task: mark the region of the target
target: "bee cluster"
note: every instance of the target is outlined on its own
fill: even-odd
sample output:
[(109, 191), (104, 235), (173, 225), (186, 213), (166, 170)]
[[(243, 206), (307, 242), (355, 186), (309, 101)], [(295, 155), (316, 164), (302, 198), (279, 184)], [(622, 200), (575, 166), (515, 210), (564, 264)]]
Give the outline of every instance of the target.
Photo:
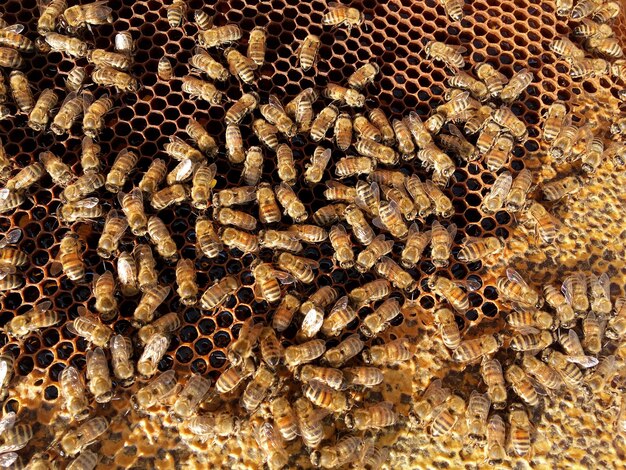
[[(453, 263), (490, 263), (507, 248), (504, 237), (465, 237), (456, 252), (455, 207), (448, 186), (459, 164), (486, 167), (493, 182), (478, 207), (483, 215), (517, 214), (545, 245), (558, 242), (559, 223), (543, 204), (532, 198), (534, 175), (528, 168), (512, 174), (511, 155), (529, 137), (528, 125), (517, 115), (516, 106), (536, 77), (524, 67), (508, 78), (487, 61), (467, 71), (463, 49), (434, 39), (423, 46), (426, 57), (452, 71), (444, 101), (424, 120), (412, 109), (394, 109), (395, 119), (368, 95), (382, 71), (374, 60), (361, 64), (344, 82), (301, 89), (289, 102), (257, 85), (266, 63), (268, 30), (258, 26), (247, 33), (237, 23), (218, 24), (203, 10), (194, 11), (198, 42), (183, 77), (177, 74), (184, 66), (163, 55), (153, 73), (163, 82), (179, 84), (184, 96), (223, 111), (224, 141), (196, 115), (184, 127), (189, 140), (173, 135), (163, 148), (167, 160), (153, 157), (135, 186), (134, 174), (143, 155), (124, 147), (107, 166), (99, 140), (117, 96), (83, 91), (88, 69), (93, 83), (127, 94), (139, 91), (140, 82), (130, 74), (134, 44), (129, 31), (115, 35), (115, 52), (90, 47), (85, 30), (112, 23), (112, 9), (103, 2), (68, 7), (64, 0), (53, 0), (42, 8), (35, 43), (22, 35), (23, 27), (6, 25), (0, 32), (0, 66), (11, 69), (24, 67), (24, 54), (56, 52), (89, 63), (68, 73), (66, 97), (54, 115), (59, 99), (55, 90), (43, 90), (36, 101), (25, 74), (13, 69), (8, 80), (15, 104), (33, 131), (65, 137), (82, 115), (81, 176), (50, 150), (12, 176), (14, 164), (0, 145), (0, 171), (5, 182), (0, 191), (0, 213), (14, 213), (46, 175), (61, 189), (58, 222), (73, 227), (61, 237), (58, 258), (49, 273), (80, 285), (92, 279), (93, 312), (82, 304), (64, 326), (88, 344), (85, 368), (67, 365), (58, 378), (65, 414), (74, 422), (48, 454), (32, 457), (30, 468), (55, 468), (61, 457), (74, 459), (67, 468), (93, 469), (104, 456), (87, 448), (104, 440), (111, 423), (99, 414), (119, 395), (139, 414), (172, 421), (187, 444), (234, 439), (245, 427), (251, 428), (263, 460), (271, 469), (287, 467), (304, 448), (311, 465), (332, 468), (348, 465), (379, 469), (388, 458), (389, 449), (377, 442), (399, 424), (418, 423), (439, 439), (464, 432), (472, 445), (483, 445), (490, 465), (500, 465), (511, 455), (532, 459), (533, 416), (527, 412), (564, 387), (598, 392), (610, 383), (621, 362), (610, 346), (604, 349), (603, 336), (618, 343), (626, 331), (626, 300), (611, 304), (608, 276), (571, 275), (559, 287), (548, 285), (541, 295), (512, 268), (496, 281), (499, 299), (512, 307), (505, 331), (477, 335), (463, 332), (459, 325), (470, 319), (471, 293), (483, 287), (482, 273), (457, 282), (442, 272)], [(413, 339), (392, 330), (409, 310), (422, 310), (412, 298), (422, 290), (438, 298), (433, 320), (454, 363), (470, 366), (478, 361), (486, 392), (473, 391), (467, 401), (434, 379), (406, 418), (381, 397), (387, 372), (404, 367), (416, 354)], [(217, 377), (166, 370), (167, 353), (184, 323), (180, 311), (162, 312), (171, 300), (213, 316), (247, 284), (254, 284), (254, 299), (270, 310), (262, 322), (249, 317), (225, 350), (228, 367)], [(554, 101), (543, 121), (543, 138), (556, 165), (577, 161), (588, 178), (606, 159), (623, 165), (622, 120), (611, 125), (612, 140), (607, 144), (598, 125), (576, 120), (566, 102)], [(615, 17), (614, 2), (582, 1), (558, 12), (582, 21), (574, 30), (590, 53), (618, 59), (623, 54), (608, 24)], [(18, 341), (65, 320), (49, 300), (42, 300), (4, 325), (7, 336)], [(0, 239), (0, 290), (12, 292), (25, 285), (18, 269), (28, 264), (28, 254), (16, 248), (23, 231), (15, 227)], [(14, 465), (33, 434), (30, 425), (15, 424), (17, 415), (9, 413), (0, 422), (0, 460)], [(549, 47), (572, 63), (572, 77), (590, 78), (602, 59), (590, 58), (563, 37)], [(186, 222), (194, 227), (195, 253), (181, 250), (163, 214), (185, 206), (195, 212)], [(316, 246), (333, 254), (331, 271), (361, 274), (358, 288), (317, 283), (323, 264), (310, 253)], [(330, 3), (320, 26), (359, 29), (366, 18), (358, 8)], [(245, 259), (248, 282), (228, 272), (204, 285), (198, 266), (210, 266), (226, 255)], [(322, 38), (308, 33), (297, 49), (297, 67), (304, 74), (317, 74)], [(542, 186), (543, 199), (550, 204), (579, 191), (584, 177), (569, 175)], [(98, 276), (83, 259), (88, 245), (77, 222), (97, 229), (97, 257), (111, 267)], [(165, 9), (169, 26), (179, 28), (189, 15), (185, 1), (174, 0)], [(13, 355), (0, 355), (0, 389), (6, 395), (13, 375)], [(317, 191), (327, 200), (313, 209), (300, 197), (302, 187)], [(463, 4), (452, 0), (440, 3), (454, 22), (463, 19)], [(223, 89), (226, 81), (240, 82), (241, 96), (232, 100)], [(223, 159), (240, 184), (223, 188)], [(159, 275), (159, 261), (176, 267), (171, 284)], [(621, 59), (604, 66), (606, 73), (621, 76)], [(309, 156), (295, 150), (306, 141), (318, 146)], [(621, 406), (617, 427), (626, 433), (626, 405)], [(5, 85), (0, 114), (10, 118)], [(129, 321), (124, 332), (111, 324), (121, 317)]]

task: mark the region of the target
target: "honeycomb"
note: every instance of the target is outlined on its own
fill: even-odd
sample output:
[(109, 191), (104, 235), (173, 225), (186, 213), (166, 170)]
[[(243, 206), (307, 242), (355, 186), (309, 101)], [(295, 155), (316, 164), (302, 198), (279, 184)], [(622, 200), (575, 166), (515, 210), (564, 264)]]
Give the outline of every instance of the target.
[[(327, 2), (286, 0), (254, 2), (218, 1), (207, 8), (202, 0), (187, 0), (189, 11), (205, 8), (216, 15), (215, 24), (237, 23), (246, 34), (256, 26), (266, 27), (268, 35), (266, 61), (258, 73), (257, 86), (264, 98), (275, 93), (285, 103), (306, 87), (321, 89), (328, 83), (343, 83), (363, 62), (374, 61), (382, 67), (377, 81), (365, 90), (369, 107), (379, 106), (389, 115), (400, 116), (413, 109), (425, 119), (444, 99), (449, 73), (439, 64), (425, 59), (424, 45), (431, 40), (466, 46), (465, 60), (471, 65), (487, 61), (509, 78), (523, 67), (534, 73), (533, 83), (511, 109), (528, 124), (529, 140), (515, 146), (509, 165), (514, 173), (526, 168), (539, 172), (545, 162), (546, 145), (540, 138), (541, 115), (555, 99), (574, 103), (603, 92), (615, 100), (623, 84), (609, 78), (575, 81), (569, 76), (569, 66), (547, 47), (553, 39), (570, 34), (571, 25), (556, 16), (553, 2), (475, 0), (464, 6), (465, 17), (459, 22), (450, 21), (438, 1), (351, 2), (366, 18), (359, 28), (322, 28), (321, 21)], [(0, 324), (5, 324), (46, 297), (63, 316), (63, 322), (17, 342), (0, 333), (2, 352), (16, 357), (15, 378), (5, 409), (18, 411), (24, 407), (33, 423), (39, 422), (33, 444), (24, 454), (25, 462), (33, 453), (47, 449), (51, 437), (45, 425), (55, 426), (55, 414), (62, 407), (58, 383), (60, 373), (68, 364), (84, 370), (88, 343), (69, 332), (66, 324), (78, 316), (79, 305), (93, 306), (92, 287), (50, 274), (61, 238), (69, 229), (57, 220), (60, 190), (46, 175), (26, 202), (9, 216), (0, 214), (0, 232), (19, 226), (25, 235), (17, 247), (31, 254), (32, 262), (24, 273), (27, 284), (19, 291), (7, 293), (1, 300)], [(132, 72), (142, 85), (138, 92), (118, 95), (99, 140), (108, 168), (121, 149), (128, 148), (141, 155), (136, 170), (130, 173), (128, 187), (136, 185), (154, 157), (170, 160), (162, 149), (173, 135), (187, 140), (185, 127), (192, 116), (205, 126), (220, 144), (224, 143), (224, 108), (188, 98), (177, 79), (166, 82), (157, 78), (157, 63), (164, 55), (172, 61), (176, 78), (186, 74), (198, 31), (190, 12), (180, 28), (169, 27), (164, 2), (109, 0), (115, 23), (95, 27), (90, 42), (97, 48), (111, 49), (115, 32), (130, 31), (137, 45)], [(200, 308), (184, 307), (175, 295), (159, 308), (161, 312), (182, 312), (184, 323), (172, 338), (168, 352), (159, 365), (160, 372), (173, 368), (183, 376), (196, 372), (216, 380), (227, 366), (225, 351), (249, 316), (265, 319), (271, 308), (255, 299), (252, 276), (248, 268), (254, 257), (231, 251), (212, 261), (196, 256), (194, 226), (196, 215), (186, 204), (158, 212), (172, 234), (182, 257), (195, 259), (201, 288), (228, 274), (238, 276), (242, 286), (213, 316), (204, 315)], [(450, 220), (458, 226), (457, 242), (466, 236), (520, 237), (522, 246), (534, 245), (532, 234), (519, 230), (513, 217), (503, 210), (489, 217), (479, 207), (495, 176), (477, 163), (459, 163), (446, 193), (453, 201), (455, 212)], [(51, 133), (35, 133), (27, 128), (23, 114), (0, 121), (0, 132), (6, 151), (20, 167), (36, 161), (39, 152), (48, 148), (80, 173), (81, 132), (59, 137)], [(451, 263), (445, 275), (455, 280), (482, 279), (482, 288), (469, 294), (472, 307), (460, 326), (464, 329), (474, 325), (499, 324), (501, 307), (495, 286), (496, 272), (516, 257), (508, 255), (484, 276), (482, 263)], [(105, 455), (115, 453), (115, 464), (124, 467), (143, 465), (140, 455), (159, 454), (163, 468), (174, 468), (174, 459), (191, 458), (172, 435), (152, 429), (159, 441), (135, 446), (135, 455), (127, 456), (118, 450), (135, 434), (140, 423), (148, 430), (155, 425), (132, 413), (132, 423), (114, 429), (116, 438), (101, 449)], [(315, 282), (302, 291), (306, 295), (327, 284), (336, 287), (341, 294), (375, 278), (335, 268), (329, 241), (317, 246), (309, 245), (303, 255), (321, 262)], [(65, 77), (76, 64), (87, 65), (53, 52), (26, 56), (25, 72), (34, 89), (64, 89)], [(27, 37), (36, 38), (37, 1), (6, 0), (2, 17), (10, 24), (25, 24)], [(88, 272), (100, 274), (115, 267), (96, 254), (99, 224), (76, 223), (71, 227), (88, 243), (84, 258)], [(316, 69), (305, 73), (297, 67), (296, 48), (309, 32), (320, 36), (322, 44)], [(413, 274), (421, 286), (412, 297), (426, 314), (434, 312), (436, 301), (423, 282), (436, 269), (427, 256)], [(240, 173), (221, 152), (216, 159), (218, 174), (217, 190), (239, 185)], [(312, 187), (299, 186), (297, 192), (310, 214), (325, 204), (323, 184)], [(125, 299), (120, 303), (120, 316), (110, 324), (117, 334), (130, 335), (134, 332), (129, 320), (136, 301)], [(316, 145), (298, 137), (290, 142), (300, 175)], [(546, 271), (553, 279), (562, 273), (539, 248), (537, 262), (527, 265), (534, 275)], [(566, 271), (577, 268), (587, 233), (582, 229), (570, 252)], [(233, 78), (217, 87), (233, 102), (246, 90)], [(109, 416), (129, 408), (130, 389), (102, 413)], [(393, 332), (417, 334), (417, 322), (400, 318)], [(174, 285), (175, 266), (163, 265), (159, 272), (159, 283)], [(263, 180), (278, 184), (277, 173), (267, 165)], [(611, 270), (615, 293), (625, 268)], [(625, 20), (621, 16), (615, 27), (620, 38), (626, 34)], [(623, 259), (623, 246), (611, 251), (613, 258)], [(607, 267), (594, 258), (587, 261), (590, 268)], [(114, 205), (110, 194), (102, 190), (96, 195)], [(418, 394), (425, 386), (403, 391), (402, 396)], [(272, 260), (270, 250), (261, 250), (261, 259)], [(404, 164), (404, 170), (424, 174), (412, 165)], [(407, 454), (391, 457), (407, 464)], [(605, 169), (597, 174), (598, 181), (611, 172)], [(588, 209), (583, 198), (576, 208)], [(99, 97), (105, 90), (96, 87), (94, 94)], [(559, 215), (569, 220), (564, 207)], [(246, 147), (253, 141), (245, 133)]]

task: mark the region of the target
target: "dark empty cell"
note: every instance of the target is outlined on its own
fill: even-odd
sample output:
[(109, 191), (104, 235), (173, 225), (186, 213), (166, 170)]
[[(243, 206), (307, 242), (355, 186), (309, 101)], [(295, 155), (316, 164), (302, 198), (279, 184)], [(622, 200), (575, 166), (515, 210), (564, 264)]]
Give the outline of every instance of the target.
[(233, 318), (231, 313), (226, 311), (225, 311), (218, 313), (216, 317), (216, 322), (219, 327), (223, 328), (227, 328), (231, 326), (233, 322)]
[(33, 359), (29, 356), (22, 356), (19, 360), (18, 358), (17, 370), (20, 375), (24, 376), (28, 375), (32, 371), (34, 367), (34, 363)]
[(478, 312), (474, 309), (472, 309), (465, 313), (465, 318), (470, 321), (474, 321), (477, 320), (478, 316)]
[(192, 349), (186, 346), (183, 346), (178, 348), (176, 352), (176, 360), (182, 363), (186, 363), (190, 362), (193, 358), (194, 355)]
[(226, 268), (229, 274), (238, 274), (242, 269), (242, 265), (240, 261), (236, 260), (230, 260), (227, 264)]
[(510, 222), (511, 218), (509, 214), (507, 212), (503, 211), (498, 211), (495, 216), (496, 220), (499, 224), (507, 224)]
[(47, 367), (54, 361), (54, 355), (51, 351), (47, 350), (42, 350), (37, 354), (36, 359), (36, 360), (38, 367), (46, 368)]
[(184, 321), (189, 323), (193, 323), (197, 322), (200, 318), (201, 314), (199, 310), (195, 308), (190, 308), (185, 311), (183, 315)]
[(206, 335), (210, 335), (214, 332), (216, 327), (215, 322), (211, 319), (207, 318), (203, 318), (198, 324), (198, 327), (201, 334)]
[(455, 279), (464, 279), (467, 274), (467, 269), (465, 265), (457, 263), (456, 263), (451, 266), (451, 273)]
[(255, 297), (253, 290), (247, 287), (243, 287), (238, 290), (236, 297), (241, 301), (241, 302), (249, 304)]
[(20, 295), (18, 294), (20, 293), (10, 293), (5, 296), (3, 301), (4, 307), (7, 310), (14, 310), (18, 308), (21, 304), (22, 300)]
[(420, 304), (424, 309), (428, 309), (428, 310), (433, 308), (435, 304), (433, 297), (427, 296), (423, 296), (420, 300)]
[(481, 226), (485, 231), (489, 231), (494, 229), (496, 225), (496, 224), (493, 218), (489, 217), (486, 217), (481, 220)]
[(481, 309), (483, 314), (489, 317), (495, 317), (498, 312), (498, 309), (496, 305), (490, 302), (485, 302), (482, 307)]
[(161, 360), (158, 365), (158, 370), (162, 372), (166, 371), (170, 369), (171, 369), (173, 362), (172, 358), (168, 355), (165, 355)]
[(47, 386), (44, 392), (44, 396), (45, 400), (50, 401), (56, 400), (58, 398), (59, 394), (58, 389), (54, 386)]
[(194, 341), (199, 336), (195, 327), (190, 325), (186, 325), (188, 326), (185, 326), (179, 330), (178, 334), (181, 340), (182, 341), (186, 343), (190, 343)]
[(465, 219), (469, 222), (478, 222), (481, 220), (481, 216), (478, 210), (474, 209), (469, 209), (464, 213)]
[(216, 369), (220, 368), (224, 365), (226, 361), (226, 357), (224, 353), (221, 351), (215, 351), (213, 352), (212, 352), (209, 358), (209, 362), (211, 366), (212, 367)]
[[(462, 197), (466, 195), (466, 190), (463, 186), (459, 185), (453, 185), (451, 189), (453, 195), (457, 197)], [(479, 205), (479, 201), (478, 204), (470, 204), (473, 205)], [(470, 196), (474, 196), (475, 195), (471, 195), (467, 197), (469, 198)], [(467, 198), (466, 201), (467, 203)]]

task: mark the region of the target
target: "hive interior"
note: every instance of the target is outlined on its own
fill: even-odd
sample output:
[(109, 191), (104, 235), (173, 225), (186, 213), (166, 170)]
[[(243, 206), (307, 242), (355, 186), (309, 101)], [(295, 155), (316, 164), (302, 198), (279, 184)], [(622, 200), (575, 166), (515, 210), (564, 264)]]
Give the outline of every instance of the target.
[[(372, 0), (350, 3), (365, 14), (365, 24), (351, 30), (320, 27), (326, 2), (287, 0), (251, 2), (218, 1), (205, 10), (216, 12), (216, 24), (238, 23), (246, 36), (256, 26), (266, 26), (268, 35), (266, 62), (256, 80), (263, 102), (271, 92), (286, 102), (307, 87), (323, 88), (328, 82), (343, 83), (358, 66), (374, 59), (381, 67), (379, 78), (363, 92), (391, 116), (398, 117), (413, 109), (424, 118), (443, 101), (448, 73), (441, 66), (425, 59), (423, 45), (432, 40), (468, 45), (467, 63), (490, 62), (509, 78), (524, 66), (535, 74), (535, 81), (511, 109), (527, 123), (530, 137), (523, 145), (516, 144), (509, 167), (516, 172), (533, 162), (545, 147), (540, 138), (540, 114), (556, 99), (565, 100), (604, 88), (616, 97), (620, 85), (607, 79), (573, 82), (568, 73), (568, 66), (547, 48), (550, 41), (571, 32), (565, 21), (556, 17), (553, 3), (518, 1), (475, 0), (467, 4), (462, 22), (450, 22), (437, 2), (391, 1), (384, 5)], [(127, 186), (136, 185), (154, 157), (170, 160), (162, 151), (171, 136), (188, 137), (184, 131), (189, 116), (196, 118), (223, 145), (225, 108), (191, 100), (181, 92), (181, 80), (161, 81), (156, 74), (158, 60), (164, 55), (172, 59), (177, 78), (186, 74), (195, 43), (197, 28), (190, 13), (180, 29), (168, 26), (163, 1), (107, 1), (114, 12), (114, 23), (93, 28), (93, 46), (110, 50), (116, 32), (130, 30), (138, 46), (132, 71), (142, 84), (139, 92), (119, 95), (99, 140), (109, 167), (120, 150), (131, 147), (141, 156)], [(31, 253), (32, 263), (25, 272), (26, 285), (18, 292), (8, 293), (1, 301), (0, 325), (25, 312), (42, 299), (49, 298), (64, 316), (62, 324), (15, 342), (0, 333), (3, 349), (16, 357), (16, 382), (34, 386), (27, 395), (23, 386), (12, 387), (7, 409), (27, 408), (48, 423), (61, 406), (58, 388), (59, 374), (69, 363), (83, 370), (88, 342), (71, 334), (65, 324), (76, 317), (78, 305), (94, 306), (90, 284), (76, 285), (67, 279), (49, 274), (62, 236), (70, 229), (56, 221), (60, 190), (46, 176), (32, 193), (32, 197), (9, 217), (0, 215), (0, 232), (19, 226), (25, 234), (18, 248)], [(170, 299), (158, 310), (183, 312), (183, 327), (175, 334), (158, 370), (176, 369), (182, 377), (190, 373), (208, 374), (214, 381), (227, 365), (225, 351), (245, 319), (253, 315), (263, 319), (270, 309), (265, 302), (255, 301), (252, 276), (247, 268), (253, 257), (224, 251), (217, 260), (196, 257), (194, 224), (197, 213), (185, 205), (158, 212), (174, 237), (182, 257), (195, 259), (201, 289), (227, 274), (239, 276), (242, 286), (213, 316), (207, 316), (198, 308), (180, 306), (177, 296)], [(495, 235), (507, 238), (516, 222), (504, 211), (486, 217), (478, 206), (494, 180), (494, 175), (479, 164), (459, 164), (446, 193), (452, 198), (456, 213), (450, 220), (460, 228), (457, 237)], [(7, 152), (21, 167), (35, 161), (42, 150), (49, 149), (80, 173), (79, 159), (82, 135), (75, 129), (70, 137), (34, 132), (27, 127), (25, 115), (0, 121), (0, 132)], [(320, 260), (320, 269), (314, 283), (300, 291), (305, 295), (326, 284), (337, 288), (341, 295), (375, 276), (334, 268), (330, 242), (308, 247), (302, 256)], [(36, 91), (51, 87), (64, 91), (65, 77), (76, 63), (55, 52), (27, 57), (25, 72)], [(498, 318), (500, 307), (492, 276), (487, 277), (479, 291), (469, 294), (473, 307), (462, 326)], [(37, 2), (9, 0), (3, 5), (6, 22), (25, 24), (27, 37), (36, 38)], [(90, 224), (77, 223), (72, 227), (89, 244), (84, 256), (88, 272), (101, 273), (114, 268), (95, 253), (99, 231)], [(304, 73), (297, 67), (295, 50), (308, 33), (318, 34), (322, 41), (317, 70)], [(231, 167), (222, 150), (216, 160), (218, 170), (217, 189), (239, 186), (240, 169)], [(323, 183), (310, 188), (299, 185), (298, 195), (311, 213), (325, 204)], [(463, 280), (481, 273), (483, 265), (452, 262), (447, 270), (450, 278)], [(300, 174), (316, 145), (296, 137), (291, 144)], [(126, 312), (111, 325), (117, 333), (128, 334), (133, 331), (128, 320), (137, 301), (125, 299), (119, 309)], [(232, 102), (242, 95), (242, 85), (233, 77), (217, 86)], [(427, 313), (436, 307), (433, 295), (421, 286), (413, 296)], [(421, 283), (436, 270), (427, 257), (413, 274)], [(162, 266), (159, 275), (160, 283), (173, 285), (175, 266)], [(39, 444), (32, 447), (25, 456), (46, 447), (47, 434), (43, 426), (36, 428)], [(275, 184), (280, 181), (274, 168), (262, 178)], [(204, 7), (202, 0), (188, 0), (189, 11)], [(112, 203), (111, 194), (102, 189), (97, 196)], [(270, 261), (273, 253), (262, 249), (260, 258)], [(124, 409), (125, 392), (114, 408)], [(100, 87), (92, 87), (96, 98), (106, 91)], [(247, 148), (250, 129), (242, 127)], [(410, 171), (423, 175), (422, 170), (409, 164)], [(618, 35), (624, 36), (623, 24), (618, 23)], [(296, 334), (293, 325), (286, 336)], [(333, 177), (328, 169), (324, 180)]]

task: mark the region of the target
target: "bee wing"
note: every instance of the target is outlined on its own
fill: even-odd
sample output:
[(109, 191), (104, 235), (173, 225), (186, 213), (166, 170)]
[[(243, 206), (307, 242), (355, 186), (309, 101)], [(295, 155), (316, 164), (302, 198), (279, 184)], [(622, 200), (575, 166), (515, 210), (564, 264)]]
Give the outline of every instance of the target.
[(602, 287), (606, 294), (606, 296), (610, 298), (610, 279), (607, 273), (605, 271), (598, 279), (598, 281), (601, 287)]
[(51, 301), (47, 300), (42, 302), (41, 302), (34, 307), (35, 312), (44, 312), (50, 309), (53, 305)]
[(96, 197), (91, 197), (79, 201), (75, 203), (74, 204), (75, 207), (80, 208), (92, 208), (97, 206), (100, 200)]
[(9, 412), (0, 419), (0, 434), (2, 434), (7, 431), (11, 429), (12, 429), (15, 424), (17, 416), (15, 412)]
[(0, 457), (0, 467), (6, 468), (11, 466), (11, 465), (17, 461), (18, 455), (16, 452), (10, 452), (6, 453), (3, 453)]
[(325, 167), (328, 163), (330, 161), (331, 155), (332, 153), (330, 149), (326, 149), (322, 152), (318, 152), (320, 153), (315, 152), (311, 158), (312, 164), (317, 165), (321, 167)]
[(335, 303), (331, 310), (331, 313), (337, 310), (342, 310), (348, 307), (349, 300), (348, 296), (343, 296), (335, 302)]
[(448, 234), (449, 232), (449, 241), (448, 246), (452, 245), (457, 233), (457, 228), (456, 224), (452, 223), (447, 228)]
[(574, 278), (570, 274), (564, 281), (561, 287), (561, 291), (562, 293), (565, 297), (567, 302), (571, 305), (572, 303), (572, 285)]
[(517, 283), (526, 288), (530, 288), (526, 282), (517, 271), (512, 268), (507, 268), (506, 271), (507, 278), (511, 281)]
[(23, 32), (25, 28), (24, 25), (20, 24), (13, 24), (15, 25), (10, 25), (5, 27), (0, 30), (2, 31), (11, 32), (19, 34)]
[(283, 284), (287, 285), (288, 284), (292, 284), (296, 282), (296, 278), (290, 274), (283, 271), (275, 270), (274, 269), (273, 274), (280, 283)]
[(451, 123), (448, 127), (451, 135), (455, 136), (461, 139), (465, 140), (465, 138), (464, 136), (457, 126)]
[(316, 261), (311, 259), (301, 257), (300, 260), (304, 263), (308, 265), (312, 268), (315, 269), (319, 269), (319, 262)]
[(475, 291), (481, 288), (483, 284), (479, 281), (473, 278), (469, 278), (463, 281), (455, 281), (455, 283), (463, 287), (467, 290), (471, 292)]
[(273, 94), (270, 94), (268, 101), (271, 106), (274, 107), (283, 113), (286, 114), (286, 113), (283, 106), (277, 96)]
[(4, 200), (8, 199), (11, 193), (9, 189), (7, 188), (1, 188), (0, 191), (0, 199)]
[[(412, 239), (410, 238), (419, 234), (419, 228), (416, 222), (414, 222), (410, 225), (407, 239)], [(382, 237), (384, 241), (384, 235), (382, 234), (377, 237), (377, 238)]]
[(14, 274), (16, 273), (16, 269), (14, 266), (6, 265), (1, 265), (0, 268), (0, 280), (4, 279), (7, 275)]
[(14, 244), (18, 242), (22, 235), (22, 230), (19, 228), (14, 228), (4, 235), (0, 241), (0, 248), (3, 248), (8, 245)]
[(567, 361), (573, 363), (577, 364), (584, 368), (589, 368), (594, 367), (598, 365), (599, 361), (596, 357), (583, 355), (581, 356), (567, 356)]

